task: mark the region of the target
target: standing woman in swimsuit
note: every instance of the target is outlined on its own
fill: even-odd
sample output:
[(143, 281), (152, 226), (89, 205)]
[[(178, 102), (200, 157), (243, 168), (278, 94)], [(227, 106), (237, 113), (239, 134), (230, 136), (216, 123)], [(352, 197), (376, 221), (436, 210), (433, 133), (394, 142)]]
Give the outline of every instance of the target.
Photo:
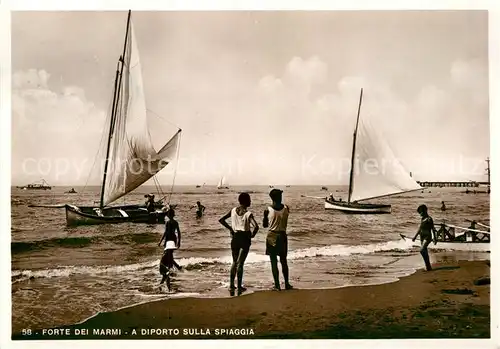
[(274, 290), (281, 290), (279, 279), (278, 261), (277, 260), (278, 256), (279, 256), (285, 283), (285, 289), (289, 290), (293, 288), (289, 282), (289, 270), (287, 262), (287, 249), (288, 251), (287, 235), (286, 231), (289, 213), (289, 206), (282, 204), (282, 190), (274, 189), (270, 191), (269, 195), (272, 200), (272, 205), (267, 208), (264, 212), (263, 226), (270, 229), (269, 230), (266, 240), (266, 253), (270, 258), (273, 278), (274, 280)]
[[(259, 227), (252, 213), (248, 209), (251, 204), (251, 199), (249, 193), (240, 193), (238, 200), (240, 205), (234, 208), (219, 220), (220, 223), (229, 230), (232, 238), (231, 243), (232, 257), (233, 261), (230, 272), (230, 285), (229, 289), (232, 295), (234, 295), (235, 286), (234, 285), (234, 280), (237, 273), (237, 281), (238, 295), (242, 293), (247, 289), (242, 286), (244, 263), (248, 255), (251, 243), (251, 239), (255, 236), (259, 229)], [(226, 222), (227, 218), (231, 218), (231, 226)], [(253, 233), (251, 230), (251, 226), (253, 226)]]

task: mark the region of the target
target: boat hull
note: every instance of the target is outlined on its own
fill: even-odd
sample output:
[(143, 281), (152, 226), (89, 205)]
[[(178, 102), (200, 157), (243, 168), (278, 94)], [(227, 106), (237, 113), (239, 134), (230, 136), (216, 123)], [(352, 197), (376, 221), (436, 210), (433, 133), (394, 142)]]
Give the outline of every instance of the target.
[(325, 200), (325, 210), (337, 210), (349, 214), (391, 214), (391, 205), (375, 204), (350, 203), (338, 201), (333, 202), (329, 200)]
[[(428, 249), (433, 250), (450, 250), (459, 251), (490, 252), (490, 242), (461, 242), (457, 241), (453, 242), (439, 242), (438, 240), (437, 244), (432, 243), (428, 245)], [(420, 247), (421, 245), (419, 241), (413, 242), (413, 246)]]
[(15, 188), (17, 188), (23, 190), (51, 190), (51, 187), (49, 186), (25, 186), (19, 187), (19, 186)]
[(145, 208), (138, 205), (134, 205), (124, 206), (105, 208), (101, 210), (97, 207), (79, 207), (72, 205), (65, 205), (66, 217), (67, 226), (91, 225), (104, 224), (129, 223), (165, 224), (165, 213), (159, 210), (155, 212), (149, 213)]

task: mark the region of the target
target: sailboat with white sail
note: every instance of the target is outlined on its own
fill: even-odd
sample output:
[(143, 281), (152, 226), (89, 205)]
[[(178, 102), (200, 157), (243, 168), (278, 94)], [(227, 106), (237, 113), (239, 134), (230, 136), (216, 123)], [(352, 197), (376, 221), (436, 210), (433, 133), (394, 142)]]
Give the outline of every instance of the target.
[(128, 12), (124, 47), (117, 66), (109, 126), (104, 132), (108, 132), (105, 163), (100, 198), (100, 206), (88, 206), (65, 205), (67, 225), (80, 225), (127, 222), (142, 223), (163, 223), (165, 214), (164, 210), (148, 211), (144, 205), (107, 206), (134, 190), (154, 176), (178, 156), (181, 133), (180, 129), (157, 151), (153, 145), (147, 122), (147, 113), (141, 67), (137, 44), (131, 20), (131, 11)]
[(224, 175), (219, 181), (217, 187), (217, 189), (229, 189), (229, 188), (226, 182), (226, 178)]
[(388, 144), (366, 118), (360, 119), (360, 114), (363, 95), (363, 89), (361, 89), (356, 124), (353, 136), (353, 141), (348, 193), (347, 201), (336, 200), (331, 197), (325, 199), (324, 205), (326, 210), (338, 210), (345, 213), (362, 214), (378, 214), (391, 213), (391, 205), (387, 204), (363, 203), (361, 201), (390, 196), (423, 189), (410, 175), (396, 157)]

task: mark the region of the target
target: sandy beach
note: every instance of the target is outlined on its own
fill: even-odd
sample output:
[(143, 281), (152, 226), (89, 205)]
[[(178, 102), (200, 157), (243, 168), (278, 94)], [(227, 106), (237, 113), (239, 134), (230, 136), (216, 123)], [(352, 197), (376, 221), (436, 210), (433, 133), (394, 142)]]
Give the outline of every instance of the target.
[(53, 329), (35, 329), (31, 335), (13, 334), (12, 339), (101, 339), (210, 338), (214, 339), (231, 338), (312, 338), (335, 339), (418, 338), (490, 338), (490, 284), (476, 285), (474, 281), (490, 276), (488, 261), (462, 261), (457, 263), (439, 263), (432, 272), (419, 271), (396, 282), (378, 285), (316, 290), (264, 291), (237, 297), (217, 299), (201, 299), (191, 298), (163, 300), (125, 308), (115, 312), (102, 313), (80, 324)]

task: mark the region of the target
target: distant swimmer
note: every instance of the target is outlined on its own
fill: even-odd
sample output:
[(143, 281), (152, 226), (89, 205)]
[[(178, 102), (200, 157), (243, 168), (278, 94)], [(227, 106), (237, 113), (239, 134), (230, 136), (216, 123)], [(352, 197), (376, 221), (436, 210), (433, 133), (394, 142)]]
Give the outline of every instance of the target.
[(197, 208), (196, 214), (197, 218), (201, 218), (203, 215), (206, 208), (199, 202), (201, 201), (197, 201), (196, 205), (191, 207), (191, 209), (193, 208)]
[(429, 215), (427, 209), (427, 205), (421, 205), (417, 208), (417, 212), (421, 215), (421, 223), (419, 228), (416, 234), (412, 240), (414, 242), (420, 234), (421, 246), (420, 253), (423, 257), (427, 272), (428, 271), (432, 270), (428, 252), (428, 246), (433, 240), (435, 245), (437, 242), (437, 232), (432, 219)]
[[(246, 290), (242, 283), (243, 279), (244, 265), (246, 259), (248, 255), (251, 244), (251, 239), (257, 234), (259, 227), (254, 217), (252, 212), (247, 209), (251, 206), (251, 199), (249, 193), (241, 193), (238, 198), (239, 206), (234, 208), (219, 220), (220, 223), (229, 230), (232, 238), (231, 243), (232, 256), (233, 262), (230, 271), (230, 283), (229, 290), (231, 295), (234, 295), (235, 288), (234, 281), (237, 273), (237, 280), (238, 296)], [(227, 218), (231, 218), (231, 226), (226, 222)], [(252, 225), (253, 227), (253, 231), (251, 231)]]
[(270, 229), (269, 230), (266, 240), (266, 255), (269, 255), (271, 263), (271, 268), (274, 281), (274, 290), (281, 290), (279, 278), (278, 262), (277, 259), (279, 255), (286, 290), (293, 288), (289, 282), (289, 268), (287, 262), (287, 253), (288, 249), (287, 236), (286, 232), (289, 213), (289, 206), (282, 204), (282, 190), (274, 189), (270, 191), (269, 195), (272, 200), (272, 205), (270, 206), (264, 211), (263, 226)]
[(440, 202), (442, 203), (441, 207), (441, 211), (446, 211), (446, 207), (444, 201)]

